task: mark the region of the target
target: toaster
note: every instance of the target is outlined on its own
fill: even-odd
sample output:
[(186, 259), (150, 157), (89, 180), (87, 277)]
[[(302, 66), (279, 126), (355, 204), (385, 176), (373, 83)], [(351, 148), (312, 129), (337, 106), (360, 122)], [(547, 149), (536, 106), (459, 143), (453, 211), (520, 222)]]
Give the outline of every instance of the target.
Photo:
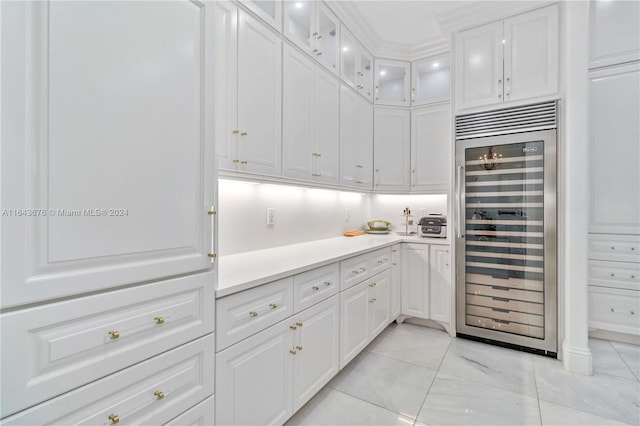
[(418, 232), (419, 236), (423, 237), (442, 238), (446, 238), (447, 235), (446, 230), (446, 216), (439, 214), (432, 214), (421, 218), (418, 224)]

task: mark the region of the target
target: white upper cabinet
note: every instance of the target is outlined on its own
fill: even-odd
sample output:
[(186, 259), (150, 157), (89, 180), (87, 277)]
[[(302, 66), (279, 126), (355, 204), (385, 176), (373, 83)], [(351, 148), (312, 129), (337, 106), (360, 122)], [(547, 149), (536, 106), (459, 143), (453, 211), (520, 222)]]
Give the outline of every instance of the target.
[(253, 12), (271, 26), (278, 31), (282, 31), (282, 10), (283, 0), (248, 0), (241, 3)]
[(383, 105), (400, 106), (410, 106), (410, 64), (406, 62), (379, 59), (375, 59), (375, 64), (374, 79), (375, 83), (374, 90), (374, 103)]
[(411, 113), (411, 191), (445, 193), (449, 190), (450, 170), (450, 163), (452, 147), (451, 128), (452, 127), (450, 106), (448, 102), (430, 106), (413, 109)]
[(355, 89), (369, 101), (373, 101), (373, 56), (366, 51), (357, 41), (353, 35), (343, 28), (341, 35), (340, 53), (341, 57), (341, 74), (342, 80)]
[(348, 87), (341, 86), (340, 91), (340, 184), (370, 190), (372, 186), (373, 158), (373, 106)]
[(640, 27), (638, 21), (640, 14), (640, 1), (622, 1), (598, 0), (590, 2), (590, 38), (590, 68), (600, 67), (633, 61), (640, 59)]
[(449, 100), (450, 96), (450, 81), (451, 77), (450, 54), (446, 54), (434, 56), (412, 62), (412, 72), (411, 105), (416, 106)]
[(2, 37), (12, 49), (2, 49), (2, 104), (12, 106), (2, 109), (2, 206), (8, 213), (2, 216), (1, 286), (3, 308), (211, 269), (212, 222), (207, 213), (215, 203), (216, 170), (213, 161), (213, 43), (213, 27), (209, 6), (190, 2), (170, 2), (159, 6), (143, 2), (18, 2), (2, 6)]
[(284, 51), (283, 88), (283, 154), (284, 158), (283, 171), (284, 176), (299, 179), (329, 183), (338, 183), (339, 177), (339, 95), (340, 87), (338, 79), (322, 69), (305, 56), (292, 47), (286, 46)]
[[(216, 55), (215, 75), (217, 92), (215, 113), (216, 123), (216, 151), (220, 168), (226, 170), (280, 176), (281, 172), (281, 82), (282, 74), (281, 69), (282, 43), (279, 37), (269, 29), (241, 10), (226, 2), (216, 2)], [(256, 72), (256, 66), (260, 66), (260, 72)]]
[(374, 116), (374, 190), (384, 191), (407, 192), (410, 188), (410, 112), (407, 108), (375, 107)]
[(457, 33), (455, 54), (456, 60), (456, 109), (470, 108), (555, 94), (558, 90), (558, 5), (553, 5), (504, 20)]
[(291, 40), (306, 52), (311, 54), (320, 62), (334, 73), (338, 75), (339, 58), (340, 22), (334, 14), (321, 2), (312, 0), (303, 0), (299, 1), (284, 1), (284, 18), (285, 22), (284, 31), (285, 36)]

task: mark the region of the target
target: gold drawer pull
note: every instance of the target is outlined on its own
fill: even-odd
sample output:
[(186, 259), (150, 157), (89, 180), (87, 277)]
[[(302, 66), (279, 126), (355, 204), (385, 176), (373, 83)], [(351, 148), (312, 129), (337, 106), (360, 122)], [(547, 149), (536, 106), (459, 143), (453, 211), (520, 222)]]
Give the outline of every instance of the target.
[(244, 164), (248, 164), (248, 161), (242, 161), (239, 163)]
[(325, 281), (324, 283), (326, 287), (327, 287), (331, 286), (331, 282), (329, 281)]
[(303, 347), (301, 346), (296, 346), (296, 348), (298, 351), (302, 351), (303, 349)]
[(112, 337), (109, 338), (116, 340), (114, 339), (118, 339), (120, 336), (120, 335), (119, 331), (115, 330), (112, 330), (107, 333)]
[(371, 283), (373, 284), (369, 284), (369, 287), (374, 288), (372, 287), (376, 287), (376, 283)]
[(160, 400), (164, 398), (165, 396), (164, 392), (160, 391), (155, 391), (154, 394), (158, 400)]
[(319, 289), (319, 287), (317, 286), (312, 286), (312, 288), (314, 291), (318, 291)]
[(234, 134), (238, 134), (241, 132), (238, 130), (234, 130), (233, 129), (232, 134), (236, 135)]
[(374, 303), (374, 299), (370, 299), (369, 302), (370, 303)]
[(249, 134), (246, 132), (241, 132), (240, 135), (242, 136), (246, 136)]
[(273, 303), (269, 304), (269, 307), (272, 309), (277, 309), (278, 307), (278, 305)]
[(295, 350), (291, 349), (289, 352), (293, 355), (296, 355), (297, 352)]
[(118, 415), (112, 414), (108, 416), (108, 418), (111, 422), (111, 424), (117, 424), (119, 421), (120, 420)]
[(372, 299), (374, 303), (375, 302), (378, 300), (375, 298)]
[(240, 162), (240, 160), (236, 159), (235, 159), (231, 161), (235, 164), (236, 164)]
[(393, 266), (397, 266), (397, 263), (393, 262), (392, 265)]
[(303, 325), (304, 324), (300, 322), (296, 322), (296, 324), (298, 327), (302, 327)]
[(250, 311), (250, 314), (249, 312), (250, 317), (256, 317), (258, 316), (258, 312), (254, 311)]
[(154, 317), (155, 323), (161, 325), (159, 324), (164, 324), (165, 320), (164, 317), (160, 316), (156, 317)]
[(290, 328), (290, 329), (295, 330), (297, 330), (297, 327), (295, 325), (291, 325)]

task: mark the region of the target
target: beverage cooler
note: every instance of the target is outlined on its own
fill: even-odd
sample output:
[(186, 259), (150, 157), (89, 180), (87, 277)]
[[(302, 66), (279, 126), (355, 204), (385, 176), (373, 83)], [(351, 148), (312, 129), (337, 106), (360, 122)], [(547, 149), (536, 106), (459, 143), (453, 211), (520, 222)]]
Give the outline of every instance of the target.
[(553, 356), (557, 354), (556, 212), (556, 102), (548, 102), (534, 105), (456, 116), (456, 123), (456, 266), (457, 335), (502, 343)]

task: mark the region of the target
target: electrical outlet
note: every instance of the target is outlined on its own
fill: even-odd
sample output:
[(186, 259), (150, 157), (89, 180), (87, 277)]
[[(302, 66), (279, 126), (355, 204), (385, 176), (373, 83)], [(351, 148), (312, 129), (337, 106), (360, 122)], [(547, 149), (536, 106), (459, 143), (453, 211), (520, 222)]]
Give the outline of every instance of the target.
[(349, 208), (345, 208), (345, 221), (349, 221), (350, 219), (350, 212)]
[(275, 209), (273, 208), (267, 208), (266, 221), (267, 225), (273, 225), (274, 223), (275, 213)]

